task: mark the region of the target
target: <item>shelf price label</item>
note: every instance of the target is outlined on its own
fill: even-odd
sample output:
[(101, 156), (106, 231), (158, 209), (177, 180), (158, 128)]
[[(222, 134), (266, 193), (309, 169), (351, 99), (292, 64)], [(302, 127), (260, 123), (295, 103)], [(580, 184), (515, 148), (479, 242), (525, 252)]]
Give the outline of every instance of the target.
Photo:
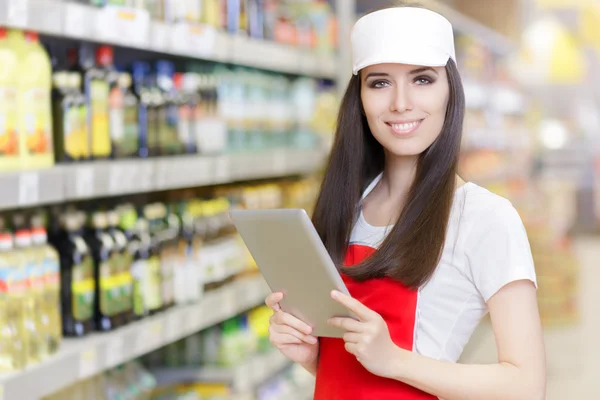
[(112, 42), (121, 42), (126, 40), (128, 45), (141, 46), (147, 46), (150, 36), (150, 13), (146, 10), (129, 7), (107, 5), (101, 8), (97, 16), (95, 27), (97, 37), (102, 40)]
[(107, 345), (106, 352), (106, 367), (111, 368), (120, 365), (124, 360), (124, 342), (122, 336), (116, 336), (109, 341)]
[(146, 353), (156, 348), (160, 347), (162, 342), (163, 324), (161, 320), (157, 320), (150, 323), (143, 327), (138, 336), (135, 349), (138, 355)]
[(76, 168), (75, 185), (75, 196), (81, 198), (93, 197), (94, 191), (94, 170), (93, 166), (80, 166)]
[(64, 3), (65, 17), (63, 29), (65, 35), (77, 38), (89, 38), (91, 34), (91, 29), (89, 9), (90, 7), (79, 4), (71, 3)]
[(35, 204), (39, 202), (39, 172), (24, 172), (19, 175), (18, 204), (21, 206), (29, 206)]
[(184, 22), (179, 22), (173, 26), (171, 33), (171, 46), (174, 50), (199, 56), (210, 57), (215, 53), (217, 33), (214, 27), (201, 24), (195, 24)]
[(79, 370), (79, 379), (84, 379), (91, 376), (95, 374), (97, 370), (97, 353), (95, 347), (94, 349), (90, 349), (81, 353), (80, 355)]
[(216, 183), (227, 183), (231, 181), (231, 164), (229, 156), (220, 156), (216, 158), (215, 171), (215, 177)]
[(7, 9), (7, 23), (9, 26), (23, 28), (27, 28), (28, 18), (29, 0), (8, 0)]

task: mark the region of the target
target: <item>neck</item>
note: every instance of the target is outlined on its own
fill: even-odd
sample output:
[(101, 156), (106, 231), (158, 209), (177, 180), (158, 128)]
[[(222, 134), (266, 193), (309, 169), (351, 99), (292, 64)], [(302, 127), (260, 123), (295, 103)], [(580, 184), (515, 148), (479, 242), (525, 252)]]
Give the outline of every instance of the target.
[(387, 154), (386, 155), (385, 165), (381, 183), (382, 187), (390, 198), (402, 201), (405, 199), (415, 178), (418, 158), (417, 156), (411, 157), (400, 157)]

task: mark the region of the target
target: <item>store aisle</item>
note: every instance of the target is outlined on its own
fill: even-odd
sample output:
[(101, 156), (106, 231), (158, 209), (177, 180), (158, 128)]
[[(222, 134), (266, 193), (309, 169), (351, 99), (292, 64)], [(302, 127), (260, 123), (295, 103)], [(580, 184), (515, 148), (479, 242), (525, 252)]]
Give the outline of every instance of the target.
[[(564, 328), (552, 327), (545, 328), (548, 372), (547, 400), (568, 400), (596, 398), (600, 392), (600, 314), (598, 306), (600, 302), (600, 291), (598, 287), (600, 280), (600, 238), (584, 237), (575, 240), (575, 247), (580, 263), (578, 307), (580, 311), (580, 319), (579, 324)], [(497, 362), (496, 348), (490, 322), (487, 318), (477, 330), (461, 358), (462, 363), (492, 363)]]

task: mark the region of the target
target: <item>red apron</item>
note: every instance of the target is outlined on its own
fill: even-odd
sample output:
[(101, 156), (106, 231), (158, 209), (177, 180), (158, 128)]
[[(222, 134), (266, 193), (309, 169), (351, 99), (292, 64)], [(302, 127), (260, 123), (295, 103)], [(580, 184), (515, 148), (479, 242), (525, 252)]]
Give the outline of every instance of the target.
[[(320, 351), (314, 400), (372, 400), (437, 400), (436, 396), (431, 395), (398, 381), (377, 376), (370, 373), (354, 357), (345, 350), (343, 340), (334, 338), (320, 338)], [(352, 296), (360, 301), (366, 306), (381, 315), (387, 323), (390, 335), (395, 344), (402, 348), (412, 351), (414, 338), (418, 292), (407, 288), (403, 285), (388, 278), (373, 279), (360, 283), (342, 274), (345, 283)], [(351, 266), (357, 264), (373, 253), (374, 249), (368, 246), (350, 245), (346, 255), (345, 266)]]

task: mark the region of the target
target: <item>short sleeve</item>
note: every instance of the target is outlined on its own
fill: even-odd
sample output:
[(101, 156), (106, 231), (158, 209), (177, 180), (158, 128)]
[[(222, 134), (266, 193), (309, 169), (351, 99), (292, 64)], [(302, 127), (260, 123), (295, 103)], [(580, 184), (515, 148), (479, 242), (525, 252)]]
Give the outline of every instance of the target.
[(506, 201), (491, 209), (475, 221), (466, 244), (466, 254), (474, 283), (486, 303), (496, 292), (509, 283), (519, 280), (531, 280), (537, 289), (536, 274), (530, 246), (526, 231), (518, 212), (510, 203)]

